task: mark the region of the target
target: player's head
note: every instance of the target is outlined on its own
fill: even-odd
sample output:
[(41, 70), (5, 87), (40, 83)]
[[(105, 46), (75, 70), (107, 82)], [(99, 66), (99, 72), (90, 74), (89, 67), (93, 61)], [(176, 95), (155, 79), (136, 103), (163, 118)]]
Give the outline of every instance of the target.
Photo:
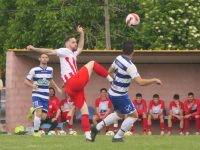
[(193, 101), (194, 99), (194, 93), (190, 92), (188, 94), (188, 99), (189, 101)]
[(153, 97), (154, 104), (155, 102), (157, 104), (159, 101), (159, 95), (158, 94), (154, 94)]
[(49, 95), (50, 97), (54, 97), (55, 95), (55, 89), (52, 87), (50, 87), (49, 90)]
[(65, 43), (65, 47), (71, 49), (72, 51), (76, 51), (77, 49), (77, 42), (75, 36), (66, 36)]
[(47, 54), (41, 54), (39, 57), (40, 64), (43, 65), (47, 65), (47, 64), (49, 60), (49, 58)]
[(100, 94), (101, 98), (106, 98), (107, 96), (107, 89), (105, 88), (101, 88), (100, 90)]
[(122, 48), (124, 56), (125, 55), (133, 55), (134, 53), (134, 46), (132, 42), (130, 41), (126, 41), (125, 43), (124, 41)]
[(180, 99), (180, 98), (178, 94), (174, 94), (173, 98), (175, 101), (179, 101)]
[(139, 104), (142, 100), (142, 94), (141, 93), (137, 93), (136, 96), (136, 100)]

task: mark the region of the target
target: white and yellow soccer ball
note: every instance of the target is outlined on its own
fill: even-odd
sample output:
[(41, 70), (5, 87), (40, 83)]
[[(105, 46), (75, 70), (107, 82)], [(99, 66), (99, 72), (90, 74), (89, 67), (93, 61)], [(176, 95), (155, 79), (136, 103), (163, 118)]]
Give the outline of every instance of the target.
[(48, 135), (52, 136), (57, 134), (56, 133), (54, 130), (52, 130), (48, 132)]
[(71, 135), (75, 135), (73, 136), (77, 135), (77, 132), (74, 130), (70, 130), (68, 134)]
[(132, 132), (130, 131), (128, 131), (123, 135), (127, 136), (131, 136), (132, 134)]
[(66, 132), (63, 130), (59, 130), (57, 133), (57, 135), (64, 136), (66, 135)]
[(115, 133), (112, 131), (107, 131), (106, 134), (106, 136), (114, 136)]
[(126, 24), (130, 27), (135, 28), (139, 25), (140, 21), (140, 17), (135, 13), (130, 13), (126, 18)]

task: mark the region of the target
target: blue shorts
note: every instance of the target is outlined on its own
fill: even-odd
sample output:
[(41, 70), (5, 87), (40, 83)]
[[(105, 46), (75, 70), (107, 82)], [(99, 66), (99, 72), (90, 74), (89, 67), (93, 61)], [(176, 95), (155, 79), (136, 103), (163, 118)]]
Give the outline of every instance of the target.
[(33, 96), (32, 99), (32, 104), (34, 109), (41, 108), (42, 108), (43, 111), (47, 112), (48, 110), (48, 100), (46, 99), (40, 98), (42, 97), (37, 97)]
[(129, 114), (133, 113), (136, 109), (132, 102), (128, 96), (127, 93), (126, 95), (120, 96), (113, 96), (109, 95), (109, 97), (113, 105), (114, 109), (114, 110), (120, 112), (122, 114)]

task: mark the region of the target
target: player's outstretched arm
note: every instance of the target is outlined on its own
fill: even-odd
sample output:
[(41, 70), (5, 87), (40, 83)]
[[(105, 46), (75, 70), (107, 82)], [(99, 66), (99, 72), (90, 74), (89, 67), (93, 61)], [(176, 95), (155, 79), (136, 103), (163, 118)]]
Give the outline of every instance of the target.
[(82, 52), (84, 45), (84, 31), (83, 27), (79, 26), (77, 27), (77, 31), (80, 35), (80, 39), (79, 40), (77, 52), (78, 54), (76, 55), (78, 55)]
[(33, 51), (46, 54), (49, 55), (56, 55), (56, 51), (51, 49), (43, 48), (37, 48), (31, 45), (28, 45), (27, 48), (27, 50), (32, 51)]
[(134, 78), (134, 80), (138, 85), (143, 86), (155, 83), (158, 84), (162, 84), (161, 80), (160, 80), (156, 78), (148, 79), (143, 79), (139, 76), (138, 76)]

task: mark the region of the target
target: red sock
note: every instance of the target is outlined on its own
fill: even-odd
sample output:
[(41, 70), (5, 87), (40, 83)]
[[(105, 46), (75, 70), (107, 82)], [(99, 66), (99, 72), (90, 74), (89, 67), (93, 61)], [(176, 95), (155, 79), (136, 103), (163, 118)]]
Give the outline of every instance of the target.
[(67, 123), (68, 122), (70, 121), (72, 117), (71, 116), (67, 116), (66, 119)]
[(164, 131), (164, 122), (160, 122), (160, 130), (163, 131)]
[(172, 132), (172, 127), (168, 127), (168, 132)]
[(87, 114), (83, 114), (82, 117), (82, 123), (81, 121), (82, 128), (84, 132), (89, 131), (90, 131), (90, 126), (89, 119), (89, 115)]
[(106, 78), (108, 76), (108, 72), (107, 71), (103, 66), (96, 62), (94, 62), (94, 66), (93, 71), (94, 69), (95, 73), (104, 78)]
[(188, 132), (189, 132), (189, 119), (186, 118), (184, 121), (185, 125), (185, 131)]
[(143, 118), (143, 131), (146, 131), (147, 127), (147, 118)]
[(69, 129), (72, 129), (73, 127), (73, 125), (69, 124), (68, 124)]
[(152, 132), (150, 131), (152, 131), (152, 126), (150, 125), (148, 125), (148, 131)]
[(199, 132), (200, 121), (199, 118), (195, 118), (195, 120), (196, 132)]
[(179, 132), (183, 132), (183, 128), (179, 128)]

